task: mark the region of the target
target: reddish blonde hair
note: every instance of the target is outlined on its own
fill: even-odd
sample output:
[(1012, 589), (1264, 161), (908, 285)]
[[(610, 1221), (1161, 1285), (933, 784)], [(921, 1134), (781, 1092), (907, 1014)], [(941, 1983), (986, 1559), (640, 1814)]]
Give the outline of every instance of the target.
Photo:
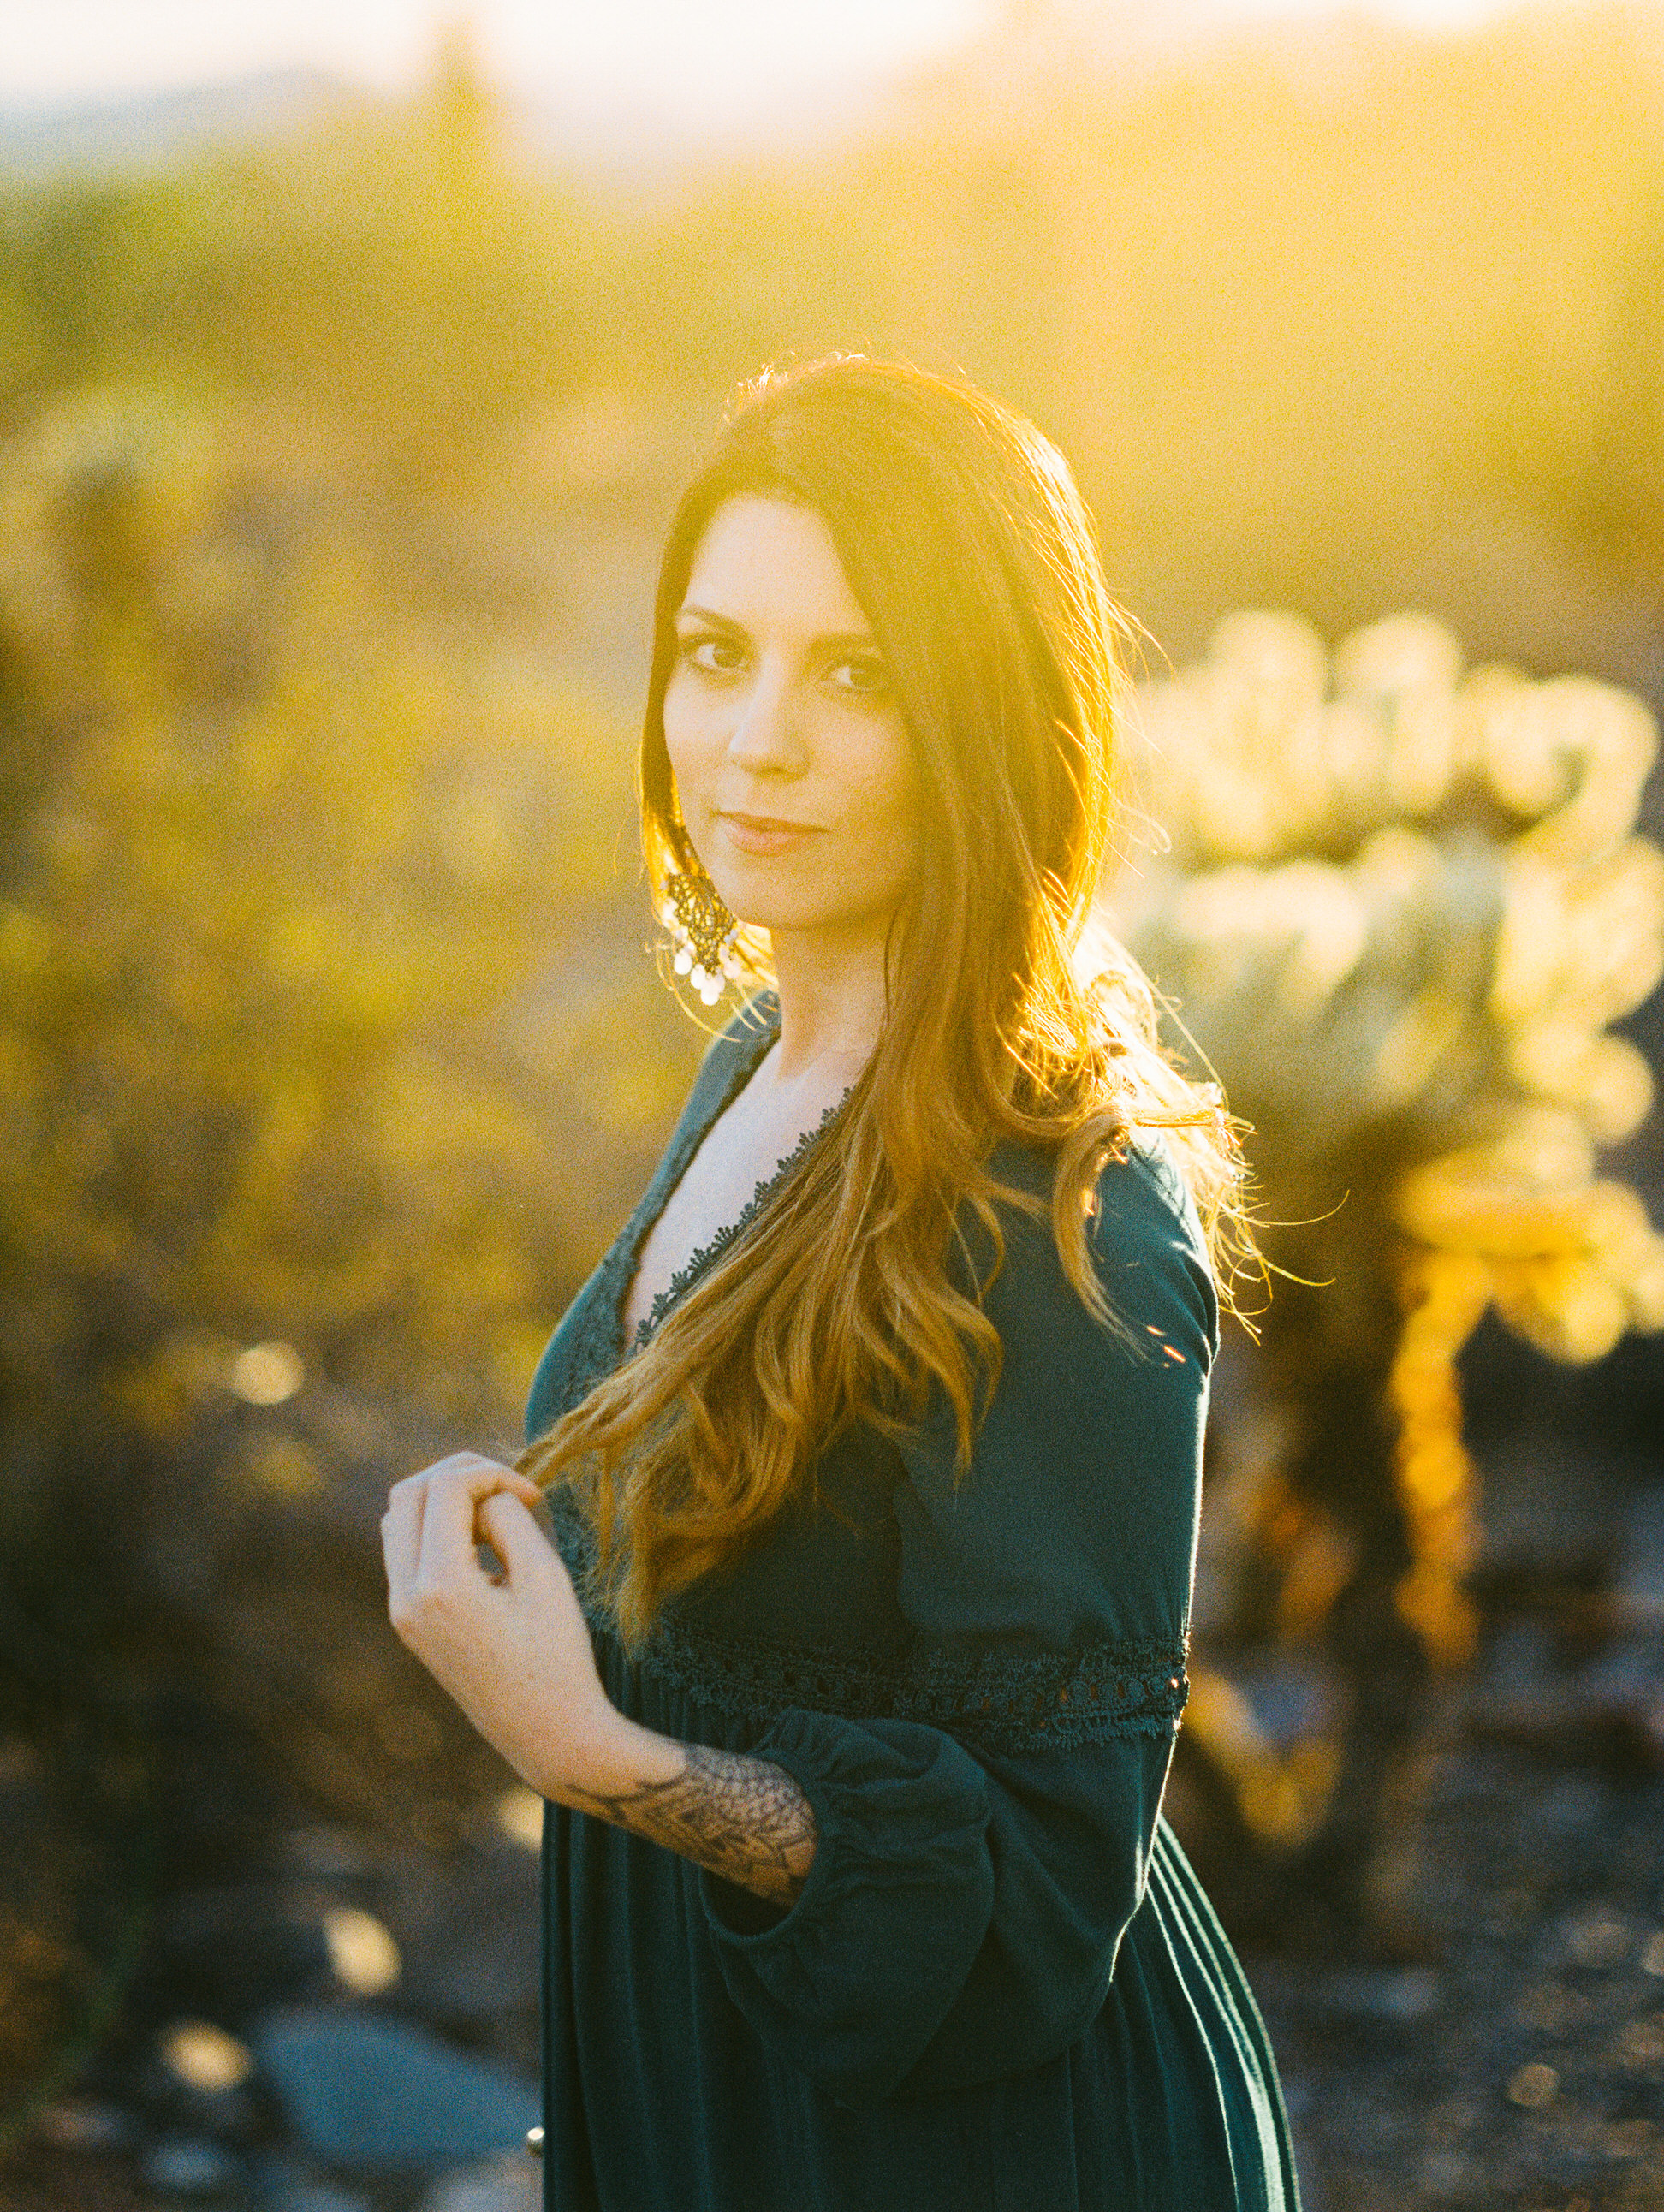
[[(677, 616), (700, 538), (725, 501), (748, 493), (795, 500), (823, 517), (880, 647), (917, 756), (923, 802), (920, 868), (890, 935), (888, 1015), (872, 1057), (841, 1111), (742, 1238), (673, 1305), (649, 1341), (531, 1447), (519, 1463), (538, 1480), (569, 1484), (594, 1528), (603, 1588), (628, 1638), (641, 1636), (665, 1600), (733, 1555), (803, 1483), (818, 1451), (852, 1422), (895, 1435), (920, 1419), (934, 1384), (954, 1410), (962, 1468), (1001, 1362), (998, 1332), (950, 1272), (967, 1207), (1004, 1259), (997, 1205), (1046, 1209), (993, 1178), (987, 1162), (1001, 1139), (1042, 1149), (1053, 1158), (1051, 1223), (1067, 1279), (1107, 1328), (1131, 1336), (1100, 1288), (1086, 1241), (1097, 1176), (1140, 1122), (1168, 1128), (1213, 1248), (1248, 1246), (1235, 1131), (1213, 1097), (1192, 1087), (1159, 1051), (1151, 992), (1126, 957), (1082, 958), (1114, 821), (1112, 791), (1127, 623), (1107, 595), (1091, 522), (1065, 461), (1035, 426), (965, 382), (865, 356), (840, 356), (766, 375), (740, 392), (715, 450), (679, 502), (662, 559), (639, 775), (644, 851), (656, 897), (668, 870), (697, 868), (677, 802), (662, 724)], [(752, 938), (754, 964), (767, 976), (766, 939)]]

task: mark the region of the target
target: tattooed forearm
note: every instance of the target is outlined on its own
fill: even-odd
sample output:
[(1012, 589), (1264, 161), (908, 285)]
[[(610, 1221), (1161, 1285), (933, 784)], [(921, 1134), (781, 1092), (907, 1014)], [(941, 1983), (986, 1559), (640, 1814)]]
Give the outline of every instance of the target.
[(809, 1803), (791, 1776), (770, 1761), (695, 1745), (683, 1746), (683, 1771), (668, 1780), (641, 1783), (616, 1793), (562, 1792), (565, 1802), (661, 1844), (775, 1904), (790, 1906), (801, 1889), (816, 1849), (816, 1823)]

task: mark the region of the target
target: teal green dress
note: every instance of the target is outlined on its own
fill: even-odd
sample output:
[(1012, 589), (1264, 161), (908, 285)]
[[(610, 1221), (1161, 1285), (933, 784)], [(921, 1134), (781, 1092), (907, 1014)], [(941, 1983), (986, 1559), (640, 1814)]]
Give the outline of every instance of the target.
[[(813, 1807), (817, 1850), (798, 1900), (782, 1910), (615, 1826), (549, 1805), (544, 1844), (544, 2194), (549, 2212), (1297, 2212), (1297, 2188), (1273, 2057), (1242, 1969), (1159, 1808), (1182, 1704), (1205, 1411), (1218, 1310), (1193, 1208), (1163, 1147), (1104, 1170), (1093, 1254), (1107, 1292), (1149, 1346), (1139, 1358), (1096, 1323), (1065, 1279), (1047, 1224), (1010, 1212), (1006, 1262), (984, 1301), (1004, 1343), (1004, 1366), (968, 1475), (955, 1484), (951, 1421), (935, 1412), (899, 1446), (860, 1428), (822, 1455), (814, 1492), (780, 1515), (738, 1565), (685, 1592), (629, 1657), (599, 1605), (588, 1610), (607, 1692), (625, 1714), (671, 1738), (757, 1754), (791, 1772)], [(621, 1310), (644, 1240), (705, 1133), (760, 1063), (778, 1017), (765, 998), (715, 1041), (658, 1170), (624, 1230), (562, 1321), (536, 1372), (526, 1416), (537, 1436), (625, 1357)], [(786, 1181), (817, 1131), (657, 1304), (641, 1336)], [(583, 1524), (556, 1491), (550, 1526), (581, 1592), (592, 1559)], [(993, 1162), (1001, 1177), (1048, 1192), (1047, 1160), (1008, 1146)]]

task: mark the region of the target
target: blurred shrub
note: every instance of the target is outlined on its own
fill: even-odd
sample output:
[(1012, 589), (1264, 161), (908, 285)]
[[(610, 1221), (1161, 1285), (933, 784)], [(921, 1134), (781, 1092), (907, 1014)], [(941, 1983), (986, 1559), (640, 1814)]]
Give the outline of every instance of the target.
[(586, 1026), (643, 992), (629, 976), (641, 938), (612, 872), (628, 818), (626, 743), (528, 659), (440, 654), (374, 592), (351, 548), (314, 538), (276, 557), (207, 419), (153, 392), (101, 393), (53, 408), (0, 459), (0, 710), (15, 735), (7, 802), (15, 833), (0, 937), (9, 1012), (3, 1069), (9, 1287), (3, 1349), (15, 1411), (70, 1390), (96, 1340), (102, 1387), (165, 1431), (178, 1424), (196, 1369), (167, 1349), (180, 1332), (292, 1338), (337, 1382), (422, 1395), (446, 1413), (494, 1415), (526, 1367), (525, 1336), (571, 1279), (598, 1221), (595, 1159), (610, 1118), (569, 1062)]
[(537, 655), (490, 632), (439, 639), (387, 587), (375, 548), (327, 483), (252, 465), (224, 409), (135, 383), (63, 392), (0, 447), (0, 1771), (15, 1770), (51, 1958), (21, 1923), (0, 1928), (0, 1986), (19, 2031), (0, 2058), (0, 2100), (103, 2031), (135, 1959), (149, 1883), (210, 1879), (260, 1848), (255, 1828), (291, 1803), (443, 1841), (498, 1773), (386, 1631), (373, 1537), (380, 1492), (411, 1464), (462, 1442), (507, 1445), (543, 1338), (640, 1185), (693, 1050), (641, 952), (648, 920), (635, 890), (627, 735)]

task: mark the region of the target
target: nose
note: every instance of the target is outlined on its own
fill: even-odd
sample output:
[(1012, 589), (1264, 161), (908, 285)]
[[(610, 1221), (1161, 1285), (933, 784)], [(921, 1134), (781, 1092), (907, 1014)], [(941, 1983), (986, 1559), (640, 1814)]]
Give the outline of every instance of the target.
[(726, 750), (732, 763), (749, 774), (762, 776), (799, 776), (809, 766), (809, 753), (800, 727), (793, 688), (788, 670), (765, 661), (755, 682), (746, 692)]

